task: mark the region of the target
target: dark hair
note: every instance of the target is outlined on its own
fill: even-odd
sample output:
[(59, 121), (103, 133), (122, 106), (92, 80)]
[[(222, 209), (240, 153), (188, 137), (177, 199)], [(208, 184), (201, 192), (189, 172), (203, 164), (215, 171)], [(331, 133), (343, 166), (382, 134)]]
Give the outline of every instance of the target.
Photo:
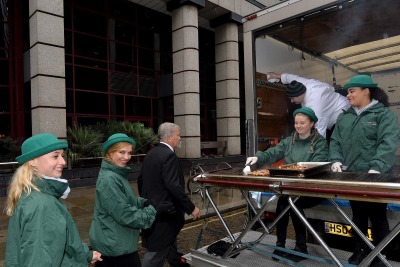
[(389, 107), (390, 105), (389, 101), (388, 100), (388, 96), (386, 92), (382, 89), (378, 87), (374, 88), (368, 88), (370, 91), (370, 96), (371, 100), (374, 99), (375, 99), (379, 102), (383, 104), (385, 107)]

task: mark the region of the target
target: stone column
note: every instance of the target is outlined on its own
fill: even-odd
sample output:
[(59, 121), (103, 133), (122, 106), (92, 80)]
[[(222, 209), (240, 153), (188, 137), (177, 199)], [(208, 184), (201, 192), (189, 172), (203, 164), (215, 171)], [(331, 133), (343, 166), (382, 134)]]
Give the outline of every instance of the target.
[(181, 158), (199, 158), (201, 150), (200, 135), (200, 115), (199, 60), (198, 37), (198, 8), (206, 6), (204, 1), (186, 0), (174, 0), (168, 2), (167, 9), (172, 12), (172, 31), (173, 73), (174, 116), (174, 122), (179, 125), (181, 130), (182, 144), (181, 148), (176, 149), (177, 156)]
[(217, 141), (225, 141), (227, 145), (226, 150), (226, 155), (237, 155), (241, 153), (240, 130), (240, 103), (239, 99), (240, 95), (239, 90), (239, 56), (238, 33), (238, 24), (241, 24), (241, 16), (234, 13), (229, 13), (211, 21), (211, 26), (215, 28), (216, 86), (216, 106), (217, 128)]
[(61, 138), (66, 139), (66, 97), (65, 74), (64, 28), (64, 19), (63, 0), (29, 0), (30, 50), (31, 97), (32, 127), (32, 134), (47, 132), (52, 133)]

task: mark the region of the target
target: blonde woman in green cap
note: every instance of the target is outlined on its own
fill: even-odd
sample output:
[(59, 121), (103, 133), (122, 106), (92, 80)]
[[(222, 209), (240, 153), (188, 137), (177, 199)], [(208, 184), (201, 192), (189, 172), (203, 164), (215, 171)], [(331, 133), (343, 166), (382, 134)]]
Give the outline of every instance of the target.
[(96, 192), (94, 213), (89, 235), (90, 241), (93, 248), (102, 253), (103, 261), (96, 263), (96, 266), (105, 266), (134, 267), (141, 266), (141, 263), (138, 252), (138, 242), (140, 230), (149, 228), (155, 219), (157, 211), (154, 207), (151, 202), (143, 198), (135, 196), (128, 179), (131, 170), (127, 165), (133, 154), (136, 143), (133, 139), (122, 133), (117, 133), (110, 136), (102, 146), (104, 157), (96, 184)]
[(8, 234), (6, 248), (6, 266), (78, 266), (87, 267), (89, 262), (94, 263), (101, 260), (101, 254), (95, 251), (91, 252), (86, 244), (81, 242), (77, 228), (66, 206), (59, 198), (66, 198), (70, 190), (67, 181), (61, 178), (63, 168), (66, 162), (63, 157), (64, 153), (68, 146), (67, 142), (58, 140), (56, 136), (48, 133), (42, 133), (29, 138), (21, 145), (22, 155), (16, 158), (20, 165), (14, 174), (8, 189), (6, 212), (11, 217), (8, 226)]
[[(332, 164), (332, 171), (340, 173), (345, 165), (347, 172), (376, 173), (375, 174), (388, 172), (395, 163), (395, 155), (398, 145), (400, 130), (397, 116), (388, 108), (389, 104), (387, 95), (369, 75), (356, 75), (343, 87), (348, 90), (348, 97), (351, 107), (339, 116), (331, 138), (329, 160), (335, 163)], [(389, 226), (386, 214), (387, 204), (370, 202), (350, 201), (353, 214), (353, 221), (366, 236), (368, 228), (368, 220), (370, 220), (372, 225), (372, 231), (374, 243), (377, 244), (389, 233)], [(349, 259), (349, 263), (357, 265), (366, 257), (370, 250), (366, 244), (356, 234), (354, 237), (355, 244), (353, 254)], [(370, 266), (386, 266), (377, 256), (372, 262)]]
[[(282, 140), (277, 146), (269, 148), (265, 151), (258, 151), (255, 157), (251, 157), (247, 158), (246, 165), (250, 165), (256, 164), (260, 167), (263, 165), (270, 165), (282, 159), (288, 164), (299, 162), (325, 162), (328, 158), (328, 147), (326, 139), (319, 133), (314, 126), (318, 119), (313, 110), (307, 107), (296, 109), (293, 113), (295, 123), (294, 126), (296, 130), (292, 135)], [(296, 243), (294, 251), (306, 254), (308, 254), (306, 242), (306, 228), (298, 216), (290, 210), (276, 223), (277, 238), (276, 247), (285, 248), (287, 233), (287, 227), (289, 223), (289, 214), (290, 212), (296, 236)], [(305, 215), (303, 209), (310, 208), (317, 205), (323, 201), (323, 198), (301, 197), (296, 202), (296, 206), (304, 217)], [(273, 253), (277, 256), (272, 258), (277, 261), (279, 257), (283, 257), (295, 262), (301, 261), (305, 258), (294, 254), (287, 253), (280, 249), (276, 249)], [(280, 196), (277, 203), (276, 214), (280, 214), (288, 205), (288, 200), (286, 196)], [(247, 166), (243, 171), (246, 175), (251, 169)]]

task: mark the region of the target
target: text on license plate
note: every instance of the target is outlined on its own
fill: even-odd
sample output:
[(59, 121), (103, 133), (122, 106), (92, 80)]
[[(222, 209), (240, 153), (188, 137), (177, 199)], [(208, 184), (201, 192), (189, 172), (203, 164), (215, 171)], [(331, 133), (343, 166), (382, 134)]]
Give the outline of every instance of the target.
[[(325, 233), (333, 234), (348, 237), (352, 237), (353, 235), (350, 225), (339, 224), (330, 222), (326, 222), (325, 221), (324, 226)], [(371, 229), (368, 229), (368, 238), (371, 242), (372, 240), (372, 238)]]

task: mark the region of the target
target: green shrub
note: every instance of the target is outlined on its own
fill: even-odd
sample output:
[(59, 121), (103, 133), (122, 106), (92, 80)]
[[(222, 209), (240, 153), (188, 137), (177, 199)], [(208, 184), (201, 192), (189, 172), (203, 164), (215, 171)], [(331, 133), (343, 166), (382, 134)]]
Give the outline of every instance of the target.
[(1, 139), (0, 140), (0, 162), (15, 162), (16, 160), (15, 158), (21, 154), (20, 146), (21, 146), (23, 140), (21, 139), (13, 139), (10, 137), (6, 137)]
[(72, 165), (77, 165), (81, 158), (99, 157), (102, 155), (101, 148), (102, 141), (104, 140), (104, 136), (102, 132), (87, 126), (78, 126), (68, 127), (67, 131), (69, 146), (67, 153), (68, 159)]
[(104, 132), (108, 134), (105, 137), (106, 140), (110, 135), (117, 133), (123, 133), (131, 137), (136, 141), (136, 145), (135, 152), (137, 154), (143, 153), (144, 155), (150, 149), (152, 145), (158, 142), (158, 137), (154, 132), (152, 128), (146, 128), (143, 124), (139, 122), (119, 121), (112, 121), (103, 126), (100, 124), (94, 126), (99, 129), (104, 129)]
[(108, 139), (106, 138), (115, 133), (124, 133), (133, 138), (136, 142), (135, 154), (145, 154), (150, 149), (152, 145), (158, 142), (158, 137), (151, 128), (146, 128), (141, 122), (113, 121), (106, 123), (98, 123), (95, 125), (68, 127), (68, 134), (69, 148), (67, 153), (70, 164), (75, 166), (80, 165), (79, 159), (83, 158), (102, 157), (101, 145)]

